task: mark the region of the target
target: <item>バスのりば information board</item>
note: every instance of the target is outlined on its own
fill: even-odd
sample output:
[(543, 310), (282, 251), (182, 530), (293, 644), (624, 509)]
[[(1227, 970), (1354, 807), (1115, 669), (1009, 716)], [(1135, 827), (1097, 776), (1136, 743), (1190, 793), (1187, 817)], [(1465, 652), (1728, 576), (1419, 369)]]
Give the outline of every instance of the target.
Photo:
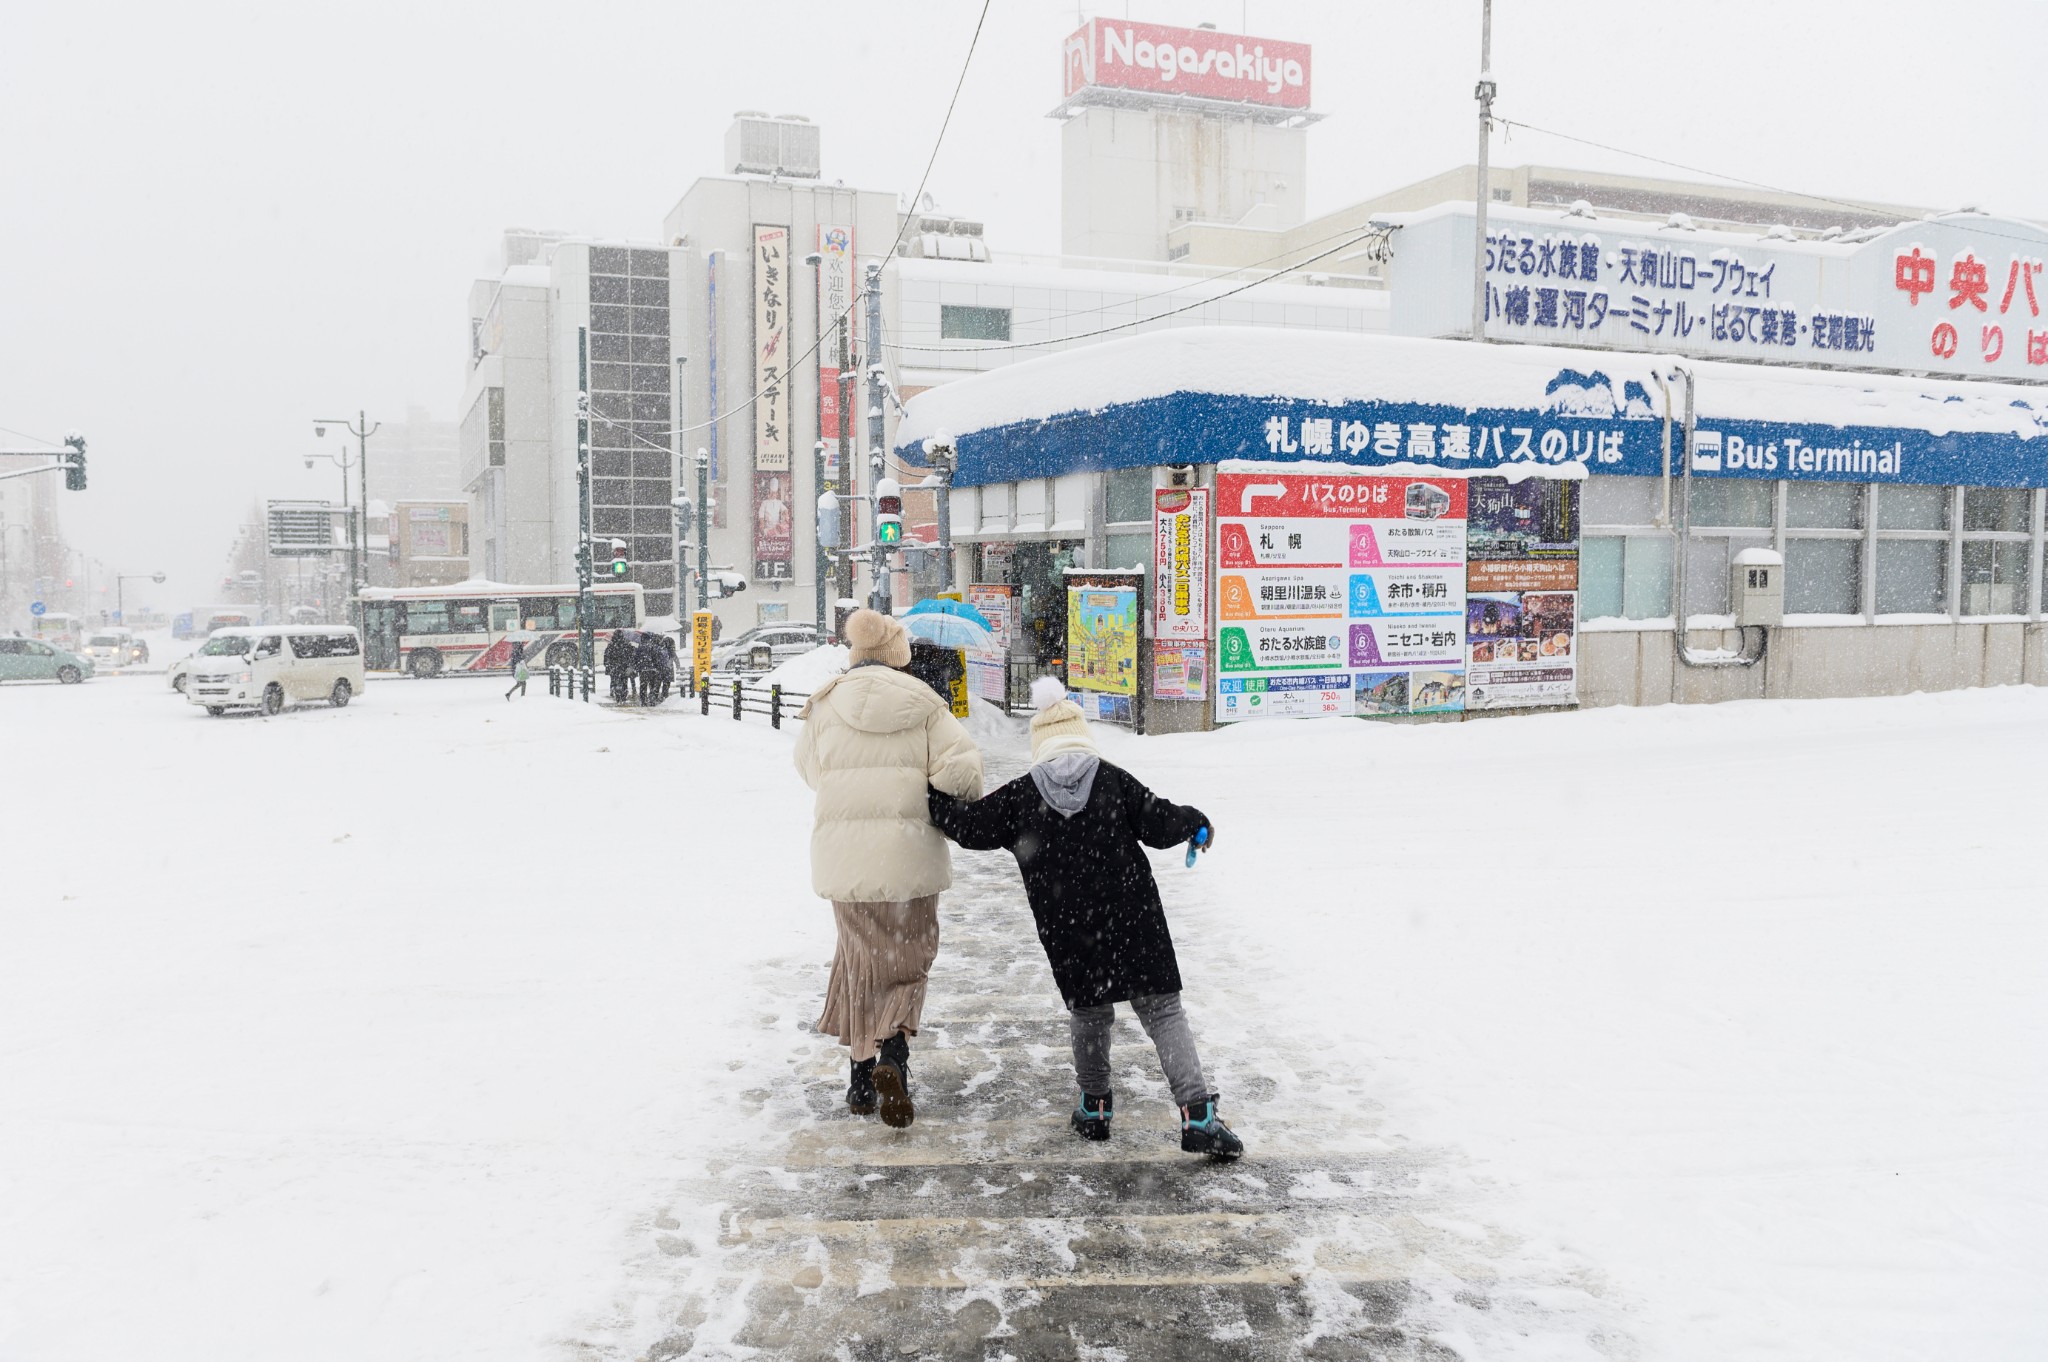
[(1254, 718), (1456, 712), (1464, 708), (1467, 490), (1463, 479), (1264, 471), (1221, 474), (1216, 481), (1218, 642), (1216, 719), (1227, 722)]

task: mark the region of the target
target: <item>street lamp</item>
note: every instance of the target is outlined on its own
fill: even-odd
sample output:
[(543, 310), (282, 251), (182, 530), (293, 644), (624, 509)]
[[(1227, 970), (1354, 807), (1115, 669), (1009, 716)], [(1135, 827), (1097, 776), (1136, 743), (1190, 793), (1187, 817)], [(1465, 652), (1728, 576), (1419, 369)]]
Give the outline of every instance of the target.
[(147, 579), (159, 585), (165, 582), (166, 574), (160, 570), (149, 574), (117, 574), (117, 599), (116, 618), (125, 624), (125, 606), (124, 589), (125, 581)]
[[(325, 437), (328, 426), (336, 426), (357, 438), (358, 448), (353, 464), (358, 472), (358, 509), (357, 520), (360, 544), (352, 537), (352, 574), (355, 580), (353, 595), (367, 584), (368, 553), (367, 512), (367, 438), (381, 428), (381, 423), (370, 423), (360, 409), (355, 423), (336, 418), (316, 418), (314, 422), (316, 437)], [(351, 464), (344, 450), (338, 460), (343, 470), (344, 504), (346, 508), (347, 471)], [(307, 456), (307, 467), (311, 467), (311, 456)]]

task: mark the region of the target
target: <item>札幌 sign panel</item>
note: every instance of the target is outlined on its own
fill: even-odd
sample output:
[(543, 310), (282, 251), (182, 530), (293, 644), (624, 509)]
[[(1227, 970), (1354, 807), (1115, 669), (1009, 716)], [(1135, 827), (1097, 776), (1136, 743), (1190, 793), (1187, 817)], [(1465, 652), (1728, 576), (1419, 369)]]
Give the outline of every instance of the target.
[(754, 422), (755, 468), (757, 472), (789, 472), (791, 456), (791, 385), (786, 381), (789, 349), (790, 270), (789, 265), (790, 232), (786, 226), (754, 225), (753, 269), (755, 313), (754, 338)]

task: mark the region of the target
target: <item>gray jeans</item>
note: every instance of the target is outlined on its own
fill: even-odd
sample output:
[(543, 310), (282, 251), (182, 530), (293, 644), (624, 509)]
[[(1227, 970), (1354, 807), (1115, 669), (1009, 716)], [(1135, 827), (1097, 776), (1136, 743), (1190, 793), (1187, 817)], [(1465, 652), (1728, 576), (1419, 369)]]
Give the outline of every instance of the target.
[[(1205, 1100), (1212, 1091), (1204, 1077), (1194, 1039), (1178, 993), (1134, 997), (1130, 1004), (1155, 1046), (1176, 1103), (1185, 1106)], [(1111, 1092), (1110, 1056), (1115, 1012), (1114, 1003), (1070, 1009), (1070, 1031), (1077, 1078), (1084, 1093), (1100, 1096)]]

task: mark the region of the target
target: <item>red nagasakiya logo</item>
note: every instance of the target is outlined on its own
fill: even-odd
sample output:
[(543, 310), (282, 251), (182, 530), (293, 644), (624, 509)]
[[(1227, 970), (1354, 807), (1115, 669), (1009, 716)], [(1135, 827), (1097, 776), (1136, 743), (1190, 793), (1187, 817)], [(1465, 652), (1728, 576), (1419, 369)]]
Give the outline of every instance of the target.
[(1068, 97), (1089, 86), (1183, 95), (1290, 108), (1307, 108), (1310, 101), (1311, 52), (1308, 45), (1194, 29), (1106, 20), (1091, 20), (1065, 41), (1064, 92)]

